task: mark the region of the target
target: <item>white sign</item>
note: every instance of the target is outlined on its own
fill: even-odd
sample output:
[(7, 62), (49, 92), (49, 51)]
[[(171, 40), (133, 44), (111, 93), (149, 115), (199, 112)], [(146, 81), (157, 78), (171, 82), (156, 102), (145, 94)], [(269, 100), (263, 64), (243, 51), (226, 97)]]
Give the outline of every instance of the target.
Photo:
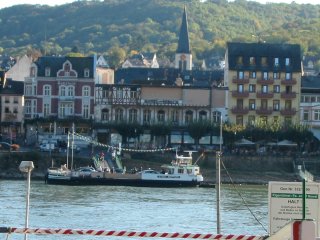
[[(302, 192), (303, 194), (302, 182), (269, 182), (268, 197), (269, 195), (269, 234), (272, 235), (278, 231), (293, 220), (302, 219), (303, 211), (302, 209), (303, 205)], [(306, 182), (306, 202), (305, 219), (312, 219), (316, 221), (317, 235), (319, 237), (320, 209), (319, 195), (320, 193), (320, 184), (312, 182)]]

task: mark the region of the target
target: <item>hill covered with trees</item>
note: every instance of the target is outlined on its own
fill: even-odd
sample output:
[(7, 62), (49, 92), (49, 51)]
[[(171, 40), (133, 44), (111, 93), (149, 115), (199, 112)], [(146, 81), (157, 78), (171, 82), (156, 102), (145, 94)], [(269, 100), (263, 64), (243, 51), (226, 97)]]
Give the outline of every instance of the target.
[(129, 54), (146, 51), (157, 52), (158, 58), (167, 58), (172, 60), (176, 49), (183, 10), (184, 5), (187, 9), (190, 39), (193, 56), (198, 63), (203, 59), (224, 55), (226, 42), (231, 41), (251, 42), (264, 41), (270, 43), (296, 43), (301, 45), (303, 56), (313, 56), (320, 59), (320, 5), (275, 3), (263, 4), (242, 0), (231, 2), (224, 0), (209, 0), (205, 1), (195, 0), (105, 0), (103, 1), (80, 1), (53, 7), (42, 5), (18, 5), (0, 10), (0, 52), (12, 55), (31, 54), (63, 55), (68, 53), (76, 46), (79, 51), (85, 55), (96, 53), (110, 56), (108, 60), (112, 65), (116, 65)]

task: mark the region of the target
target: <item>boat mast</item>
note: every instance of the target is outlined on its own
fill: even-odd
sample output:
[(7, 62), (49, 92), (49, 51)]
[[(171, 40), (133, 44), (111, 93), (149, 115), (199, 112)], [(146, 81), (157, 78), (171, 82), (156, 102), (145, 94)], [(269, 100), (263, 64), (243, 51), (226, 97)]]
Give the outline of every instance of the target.
[(220, 234), (221, 229), (220, 226), (220, 181), (220, 165), (222, 150), (222, 116), (221, 114), (220, 123), (220, 135), (219, 150), (216, 154), (216, 197), (217, 215), (217, 234)]
[(74, 146), (74, 122), (72, 125), (72, 138), (71, 149), (72, 147), (71, 156), (71, 170), (73, 170), (73, 160)]
[(69, 169), (68, 162), (69, 164), (69, 159), (68, 161), (69, 155), (69, 132), (68, 130), (67, 137), (67, 169)]

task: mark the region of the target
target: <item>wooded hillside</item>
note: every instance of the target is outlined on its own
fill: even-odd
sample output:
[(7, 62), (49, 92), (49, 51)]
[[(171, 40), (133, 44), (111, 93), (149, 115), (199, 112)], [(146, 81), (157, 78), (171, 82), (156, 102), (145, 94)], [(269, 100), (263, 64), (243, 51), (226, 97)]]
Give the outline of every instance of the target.
[(0, 51), (14, 56), (29, 53), (35, 50), (41, 50), (42, 54), (67, 54), (75, 45), (84, 56), (92, 53), (107, 54), (122, 53), (122, 58), (133, 52), (148, 51), (157, 52), (158, 58), (167, 58), (172, 59), (176, 50), (183, 8), (187, 7), (190, 40), (193, 55), (196, 61), (218, 55), (223, 56), (226, 41), (237, 41), (250, 42), (265, 41), (269, 43), (296, 43), (301, 44), (304, 55), (320, 57), (320, 5), (300, 4), (280, 4), (276, 3), (264, 4), (242, 0), (238, 0), (229, 3), (225, 0), (208, 0), (204, 2), (197, 0), (105, 0), (103, 1), (81, 1), (54, 7), (35, 5), (18, 5), (0, 10)]

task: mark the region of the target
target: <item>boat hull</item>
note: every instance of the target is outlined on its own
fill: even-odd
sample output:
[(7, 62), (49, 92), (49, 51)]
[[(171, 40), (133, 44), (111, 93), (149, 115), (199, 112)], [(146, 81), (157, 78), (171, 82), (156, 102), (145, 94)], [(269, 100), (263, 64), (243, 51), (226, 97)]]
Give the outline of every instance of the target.
[(128, 179), (102, 178), (80, 177), (72, 177), (69, 179), (49, 178), (45, 179), (47, 184), (62, 185), (99, 185), (120, 186), (124, 186), (147, 187), (168, 187), (166, 188), (173, 187), (196, 187), (200, 185), (200, 182), (194, 181), (181, 181), (159, 180), (154, 180), (132, 179)]

